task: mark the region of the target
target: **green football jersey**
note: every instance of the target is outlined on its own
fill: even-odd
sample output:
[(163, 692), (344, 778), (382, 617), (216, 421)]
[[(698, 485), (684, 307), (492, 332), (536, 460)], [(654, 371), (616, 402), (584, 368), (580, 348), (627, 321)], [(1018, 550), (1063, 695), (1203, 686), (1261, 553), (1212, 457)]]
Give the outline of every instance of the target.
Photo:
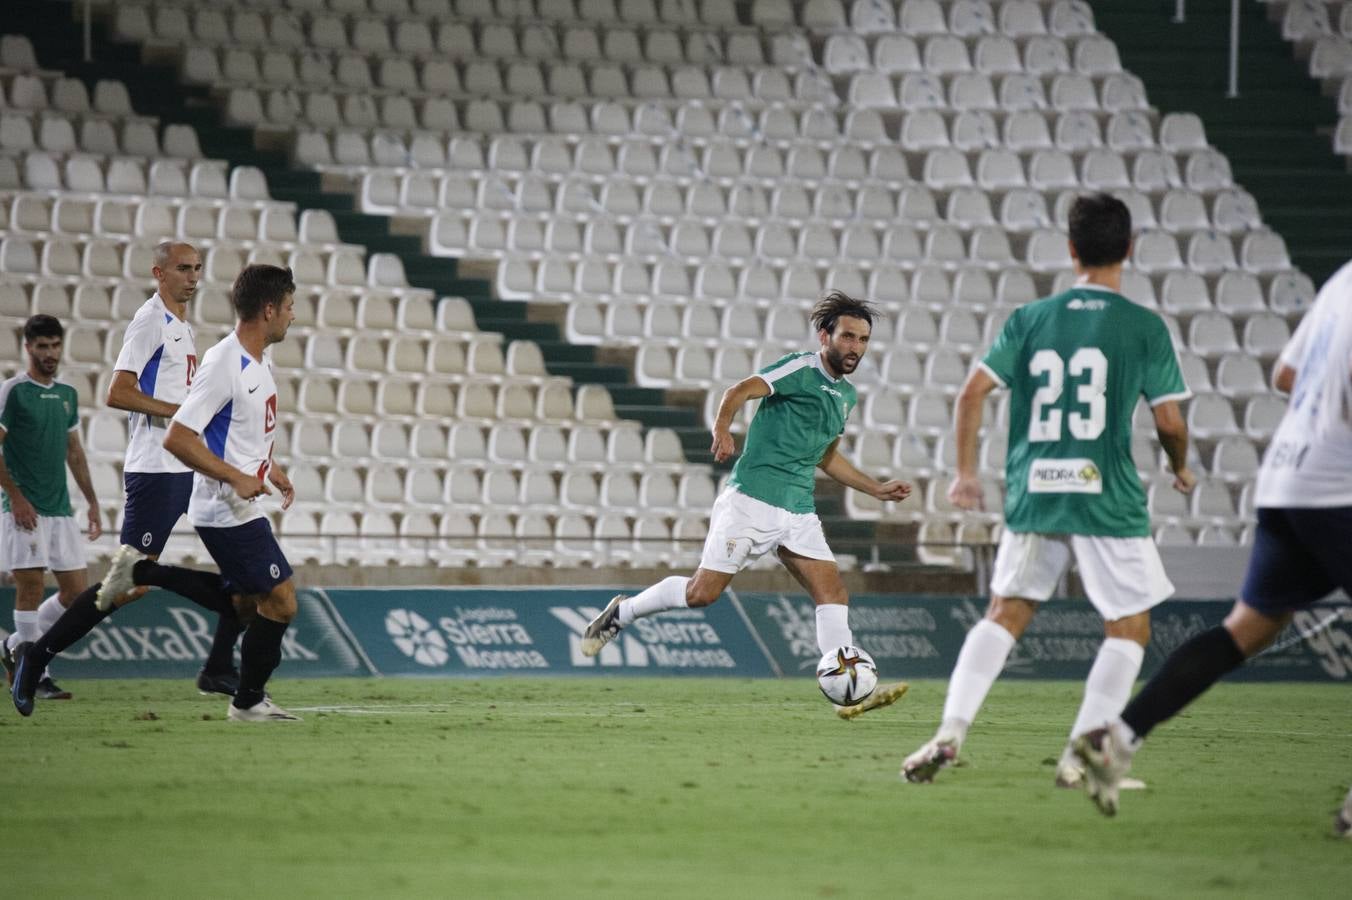
[(843, 434), (847, 416), (857, 404), (856, 389), (843, 377), (836, 379), (827, 374), (818, 352), (802, 352), (788, 355), (757, 373), (771, 386), (772, 394), (762, 399), (749, 429), (742, 453), (735, 465), (728, 485), (742, 493), (794, 513), (810, 513), (815, 510), (814, 495), (815, 468), (830, 445)]
[(1005, 510), (1006, 526), (1010, 531), (1129, 537), (1151, 534), (1146, 497), (1131, 456), (1132, 417), (1141, 396), (1152, 405), (1189, 397), (1168, 330), (1160, 316), (1105, 288), (1081, 286), (1015, 310), (980, 365), (1010, 391)]
[[(0, 384), (0, 428), (4, 429), (3, 456), (6, 466), (25, 497), (41, 516), (71, 516), (72, 512), (67, 485), (66, 472), (68, 432), (78, 426), (78, 400), (75, 388), (58, 380), (47, 386), (36, 382), (26, 373), (21, 373)], [(3, 497), (3, 511), (10, 512), (10, 497)]]

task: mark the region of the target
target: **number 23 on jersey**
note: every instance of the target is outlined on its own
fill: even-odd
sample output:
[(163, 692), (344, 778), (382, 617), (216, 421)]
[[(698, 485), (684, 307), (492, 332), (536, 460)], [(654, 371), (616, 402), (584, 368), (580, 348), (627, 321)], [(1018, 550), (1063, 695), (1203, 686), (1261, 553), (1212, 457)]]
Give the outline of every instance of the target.
[[(1035, 391), (1032, 401), (1028, 430), (1028, 442), (1045, 442), (1062, 440), (1063, 416), (1072, 438), (1085, 441), (1096, 440), (1102, 433), (1106, 424), (1106, 404), (1104, 394), (1107, 383), (1108, 361), (1099, 347), (1080, 347), (1066, 362), (1055, 350), (1042, 349), (1035, 352), (1029, 362), (1029, 374), (1038, 379), (1045, 377), (1045, 383)], [(1065, 416), (1058, 405), (1065, 387), (1068, 373), (1074, 390), (1073, 406)]]

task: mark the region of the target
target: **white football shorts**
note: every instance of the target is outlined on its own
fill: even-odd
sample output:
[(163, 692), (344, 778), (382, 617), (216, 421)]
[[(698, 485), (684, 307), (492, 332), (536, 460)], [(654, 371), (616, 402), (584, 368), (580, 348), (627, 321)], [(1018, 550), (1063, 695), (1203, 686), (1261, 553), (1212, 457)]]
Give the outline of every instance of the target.
[(1119, 537), (1058, 534), (1018, 533), (1006, 530), (1001, 536), (993, 569), (990, 591), (999, 596), (1041, 602), (1049, 598), (1073, 556), (1089, 599), (1106, 621), (1113, 621), (1151, 609), (1173, 593), (1174, 587), (1168, 578), (1153, 539), (1149, 537)]
[(31, 531), (19, 528), (11, 512), (5, 512), (0, 518), (0, 567), (7, 571), (30, 568), (49, 569), (55, 572), (71, 571), (85, 568), (87, 564), (81, 531), (73, 516), (37, 516), (37, 527)]
[(709, 532), (702, 553), (700, 568), (731, 574), (736, 573), (763, 555), (781, 546), (794, 553), (808, 558), (834, 562), (835, 558), (826, 542), (819, 518), (815, 513), (794, 513), (753, 498), (729, 487), (721, 493), (712, 507)]

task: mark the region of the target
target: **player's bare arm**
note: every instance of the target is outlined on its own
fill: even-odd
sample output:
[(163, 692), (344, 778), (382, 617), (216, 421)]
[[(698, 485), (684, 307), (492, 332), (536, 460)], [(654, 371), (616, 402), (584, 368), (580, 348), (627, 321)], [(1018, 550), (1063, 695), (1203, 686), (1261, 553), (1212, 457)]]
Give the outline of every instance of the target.
[(1164, 401), (1153, 408), (1157, 434), (1170, 463), (1171, 470), (1174, 474), (1173, 488), (1184, 494), (1190, 493), (1196, 482), (1196, 477), (1187, 466), (1188, 433), (1186, 422), (1176, 401)]
[(732, 386), (723, 395), (712, 431), (713, 439), (711, 450), (717, 462), (725, 462), (737, 452), (731, 432), (731, 422), (747, 401), (771, 395), (770, 385), (758, 375), (752, 375)]
[(178, 409), (178, 404), (156, 399), (140, 390), (136, 374), (126, 370), (117, 370), (114, 374), (109, 386), (105, 402), (109, 407), (135, 413), (166, 418), (171, 418)]
[(241, 499), (249, 500), (264, 494), (272, 494), (270, 490), (261, 478), (243, 472), (213, 454), (202, 440), (200, 435), (175, 420), (171, 425), (164, 441), (164, 448), (191, 469), (210, 478), (230, 484)]
[(913, 487), (910, 483), (895, 479), (884, 482), (872, 477), (861, 471), (839, 451), (839, 437), (827, 450), (818, 465), (829, 477), (845, 486), (869, 495), (881, 501), (904, 501), (910, 494)]
[(947, 495), (950, 502), (963, 510), (980, 510), (983, 504), (983, 492), (978, 473), (978, 442), (986, 398), (998, 385), (995, 379), (984, 369), (977, 367), (971, 372), (957, 398), (955, 416), (955, 433), (957, 456), (957, 472), (948, 489)]
[(1289, 394), (1294, 386), (1297, 370), (1291, 366), (1284, 363), (1279, 363), (1273, 376), (1273, 386), (1278, 392)]
[(86, 455), (79, 437), (78, 431), (72, 430), (68, 432), (67, 447), (67, 464), (87, 504), (88, 538), (91, 541), (97, 540), (102, 534), (99, 506), (91, 478)]
[(282, 465), (274, 461), (270, 464), (268, 480), (281, 491), (283, 500), (281, 510), (287, 510), (295, 500), (295, 492), (294, 487)]
[[(33, 530), (37, 524), (37, 511), (24, 495), (10, 473), (4, 459), (0, 455), (0, 487), (9, 499), (11, 511), (17, 526), (25, 530)], [(6, 431), (0, 427), (0, 445), (3, 445)]]

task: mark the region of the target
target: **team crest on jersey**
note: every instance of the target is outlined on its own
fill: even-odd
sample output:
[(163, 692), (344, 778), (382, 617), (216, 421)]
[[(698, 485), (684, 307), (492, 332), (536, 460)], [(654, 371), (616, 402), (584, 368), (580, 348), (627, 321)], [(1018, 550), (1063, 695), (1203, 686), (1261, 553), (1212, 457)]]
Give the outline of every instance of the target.
[(277, 417), (277, 394), (270, 395), (265, 403), (265, 433), (270, 433), (275, 429)]

